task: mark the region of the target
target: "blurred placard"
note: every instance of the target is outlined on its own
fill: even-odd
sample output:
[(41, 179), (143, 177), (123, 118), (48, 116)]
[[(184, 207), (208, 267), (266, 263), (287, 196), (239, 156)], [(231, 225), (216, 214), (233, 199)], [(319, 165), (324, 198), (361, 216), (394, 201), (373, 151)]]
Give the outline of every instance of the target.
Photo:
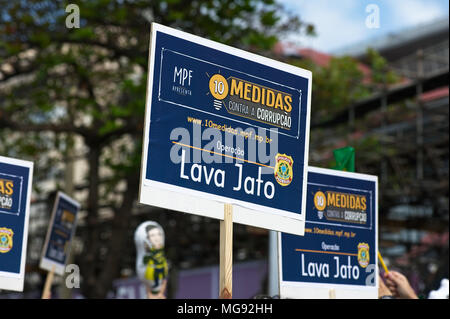
[(305, 230), (305, 235), (301, 237), (284, 233), (279, 233), (279, 248), (280, 296), (284, 298), (331, 298), (371, 298), (378, 298), (377, 254), (378, 246), (377, 228), (378, 222), (378, 180), (376, 176), (312, 167), (308, 168), (307, 204)]
[(80, 208), (80, 204), (76, 201), (64, 193), (59, 191), (56, 196), (48, 229), (45, 242), (42, 253), (40, 263), (40, 268), (48, 271), (52, 271), (52, 267), (55, 266), (55, 274), (62, 275), (64, 274), (66, 262), (72, 245), (72, 242), (75, 232), (78, 212)]
[(26, 161), (10, 158), (0, 156), (0, 289), (19, 291), (23, 291), (28, 231), (28, 225), (30, 209), (30, 201), (32, 185), (33, 163)]

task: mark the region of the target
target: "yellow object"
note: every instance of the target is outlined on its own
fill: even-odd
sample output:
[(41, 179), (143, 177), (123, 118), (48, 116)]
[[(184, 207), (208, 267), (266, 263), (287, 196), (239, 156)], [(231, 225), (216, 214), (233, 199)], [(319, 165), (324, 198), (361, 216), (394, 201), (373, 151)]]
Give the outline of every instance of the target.
[(214, 74), (210, 79), (209, 84), (209, 88), (211, 93), (215, 99), (222, 100), (227, 97), (229, 89), (227, 80), (221, 75), (219, 74)]
[(146, 265), (146, 269), (144, 277), (146, 279), (150, 281), (158, 281), (166, 278), (168, 273), (168, 269), (167, 262), (162, 252), (158, 252), (151, 256), (153, 257), (148, 259), (148, 261)]
[(378, 257), (381, 264), (386, 274), (389, 273), (389, 272), (380, 253), (378, 250)]

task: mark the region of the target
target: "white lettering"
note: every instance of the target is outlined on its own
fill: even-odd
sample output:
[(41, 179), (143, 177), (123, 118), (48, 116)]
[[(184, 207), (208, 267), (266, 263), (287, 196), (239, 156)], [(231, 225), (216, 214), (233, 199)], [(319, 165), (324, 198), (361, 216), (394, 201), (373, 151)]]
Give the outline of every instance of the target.
[(67, 28), (71, 29), (74, 28), (80, 28), (80, 10), (77, 4), (70, 4), (65, 8), (66, 13), (72, 12), (66, 17), (65, 23)]
[(187, 175), (184, 174), (185, 157), (185, 150), (182, 150), (181, 164), (180, 173), (180, 178), (187, 179), (189, 179)]
[(370, 13), (366, 18), (365, 23), (367, 28), (372, 29), (376, 29), (380, 28), (380, 10), (378, 5), (374, 4), (368, 4), (365, 9), (366, 13)]
[(321, 277), (328, 278), (329, 276), (329, 264), (325, 263), (321, 263), (309, 262), (307, 266), (307, 272), (305, 271), (305, 267), (304, 254), (301, 254), (301, 260), (302, 276), (309, 277), (316, 277), (320, 278)]

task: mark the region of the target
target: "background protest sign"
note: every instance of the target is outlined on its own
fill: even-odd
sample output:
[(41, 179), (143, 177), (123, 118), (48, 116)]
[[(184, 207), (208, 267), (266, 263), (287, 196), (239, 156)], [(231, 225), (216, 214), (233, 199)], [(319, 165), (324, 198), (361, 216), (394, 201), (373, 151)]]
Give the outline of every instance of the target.
[(311, 87), (311, 72), (302, 69), (153, 23), (151, 36), (146, 111), (143, 144), (140, 193), (141, 203), (224, 220), (224, 204), (233, 204), (233, 222), (303, 235), (307, 162), (308, 158)]
[(279, 260), (280, 294), (281, 298), (330, 298), (330, 290), (335, 298), (378, 298), (377, 258), (378, 244), (378, 180), (376, 176), (318, 168), (309, 166), (308, 173), (307, 204), (305, 231), (305, 235), (301, 237), (283, 233), (279, 233)]
[(80, 208), (80, 204), (59, 190), (56, 196), (48, 229), (41, 257), (40, 268), (48, 271), (52, 271), (53, 267), (56, 274), (60, 275), (64, 274), (66, 262), (71, 249), (72, 241), (75, 231), (78, 212)]
[(4, 157), (0, 156), (0, 289), (19, 291), (23, 291), (28, 231), (28, 226), (30, 207), (30, 200), (32, 187), (33, 163), (26, 161)]

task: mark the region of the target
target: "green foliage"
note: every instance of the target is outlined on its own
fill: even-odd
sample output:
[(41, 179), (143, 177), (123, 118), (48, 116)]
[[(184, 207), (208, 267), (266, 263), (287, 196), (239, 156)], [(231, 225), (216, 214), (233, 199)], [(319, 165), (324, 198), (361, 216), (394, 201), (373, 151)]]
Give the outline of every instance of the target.
[[(6, 90), (0, 90), (2, 110), (8, 110), (8, 122), (20, 124), (15, 129), (25, 128), (29, 124), (42, 124), (35, 129), (45, 131), (50, 123), (63, 132), (81, 134), (85, 139), (96, 136), (100, 147), (125, 134), (139, 136), (145, 107), (147, 61), (148, 57), (149, 17), (153, 17), (154, 21), (205, 37), (246, 49), (268, 51), (277, 42), (277, 37), (285, 32), (300, 31), (301, 24), (298, 19), (281, 10), (279, 5), (270, 0), (206, 1), (169, 0), (163, 1), (82, 0), (74, 2), (79, 6), (81, 28), (69, 29), (65, 28), (66, 7), (71, 1), (56, 0), (12, 1), (0, 0), (0, 62), (14, 65), (13, 75), (7, 74), (10, 78), (26, 75), (30, 77), (11, 86)], [(76, 121), (90, 123), (69, 128), (66, 124)], [(282, 22), (281, 16), (291, 18)]]
[(312, 122), (321, 122), (331, 118), (338, 112), (342, 110), (355, 101), (370, 95), (370, 89), (364, 82), (364, 75), (357, 61), (349, 57), (331, 57), (328, 65), (318, 65), (308, 59), (302, 60), (292, 60), (288, 62), (312, 71), (313, 75), (313, 85), (312, 89), (314, 93), (312, 97)]
[(93, 28), (86, 26), (86, 27), (75, 29), (70, 33), (69, 38), (70, 40), (77, 41), (88, 40), (93, 39), (97, 36), (96, 35), (93, 29)]
[(377, 51), (368, 47), (367, 54), (371, 69), (371, 79), (373, 83), (378, 84), (391, 84), (395, 83), (399, 81), (399, 77), (393, 71), (389, 69), (386, 59), (381, 56)]
[(331, 57), (326, 65), (319, 65), (308, 59), (292, 59), (287, 62), (312, 71), (313, 75), (312, 116), (312, 123), (322, 122), (332, 118), (338, 113), (344, 110), (357, 101), (368, 97), (372, 94), (380, 90), (384, 84), (389, 85), (398, 82), (399, 78), (393, 71), (389, 69), (387, 62), (378, 52), (369, 48), (367, 52), (368, 62), (367, 66), (349, 56), (335, 57)]

